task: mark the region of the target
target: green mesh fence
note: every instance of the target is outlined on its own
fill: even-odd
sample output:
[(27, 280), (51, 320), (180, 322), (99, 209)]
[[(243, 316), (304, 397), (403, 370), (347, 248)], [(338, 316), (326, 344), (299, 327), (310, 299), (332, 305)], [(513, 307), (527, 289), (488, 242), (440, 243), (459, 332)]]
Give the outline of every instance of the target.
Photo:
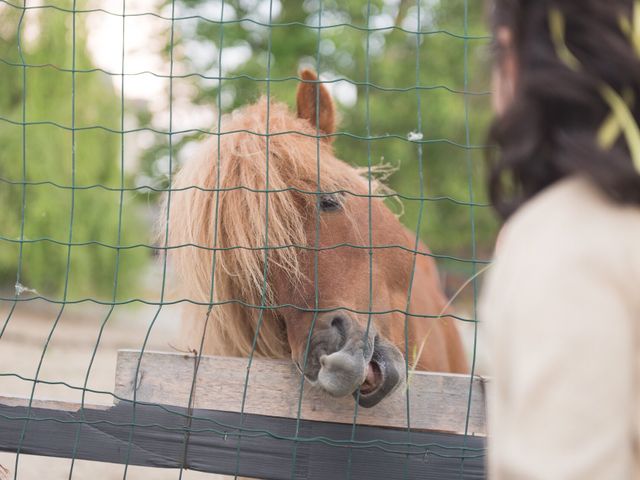
[[(369, 447), (409, 457), (450, 456), (460, 460), (459, 478), (464, 478), (466, 459), (482, 458), (484, 449), (414, 442), (408, 393), (405, 442), (366, 442), (357, 439), (359, 407), (355, 401), (349, 442), (307, 436), (301, 431), (302, 391), (308, 387), (301, 375), (294, 434), (282, 435), (245, 426), (244, 414), (251, 367), (265, 312), (290, 305), (270, 305), (267, 298), (268, 258), (274, 248), (306, 248), (300, 245), (273, 245), (269, 238), (269, 197), (279, 192), (269, 188), (269, 136), (284, 134), (270, 130), (268, 113), (263, 135), (267, 138), (266, 185), (262, 193), (266, 198), (261, 304), (247, 304), (243, 298), (215, 299), (213, 275), (208, 303), (170, 296), (170, 250), (189, 246), (169, 244), (168, 225), (154, 238), (156, 207), (164, 204), (170, 213), (174, 172), (192, 155), (194, 143), (209, 137), (220, 146), (222, 115), (256, 99), (259, 94), (291, 102), (301, 64), (319, 72), (322, 84), (332, 85), (343, 122), (334, 136), (337, 156), (368, 171), (368, 220), (372, 225), (372, 198), (404, 201), (403, 222), (416, 234), (412, 250), (414, 272), (422, 238), (432, 249), (450, 295), (456, 292), (459, 313), (445, 316), (455, 323), (472, 325), (468, 352), (472, 376), (476, 371), (478, 270), (487, 264), (495, 229), (482, 186), (484, 134), (489, 108), (485, 49), (490, 40), (482, 27), (483, 4), (478, 0), (358, 1), (343, 5), (327, 0), (301, 2), (268, 0), (219, 2), (190, 0), (98, 2), (72, 0), (43, 2), (0, 0), (0, 66), (5, 92), (0, 95), (0, 240), (1, 315), (0, 334), (0, 395), (20, 392), (29, 398), (19, 444), (27, 431), (38, 389), (49, 385), (84, 404), (100, 396), (117, 399), (109, 389), (91, 386), (108, 331), (124, 327), (119, 313), (139, 326), (134, 345), (123, 340), (122, 345), (147, 351), (167, 309), (186, 303), (207, 305), (209, 313), (227, 302), (237, 302), (260, 313), (246, 372), (238, 425), (229, 426), (158, 404), (154, 407), (181, 417), (185, 460), (195, 419), (209, 423), (205, 433), (233, 440), (237, 477), (244, 438), (267, 437), (291, 441), (291, 478), (295, 478), (300, 445), (319, 443), (350, 448), (344, 478), (352, 477), (351, 452)], [(51, 363), (60, 347), (51, 350), (68, 315), (93, 317), (93, 323), (83, 329), (92, 343), (82, 360), (80, 381), (69, 379)], [(315, 299), (311, 332), (322, 312), (318, 282), (321, 212), (320, 149), (324, 137), (316, 117), (318, 191), (303, 193), (316, 196), (315, 237), (312, 242)], [(31, 314), (47, 318), (46, 335), (39, 339), (37, 357), (25, 368), (12, 358)], [(374, 257), (378, 251), (398, 245), (375, 245), (371, 227), (365, 247), (369, 256), (369, 304), (366, 312), (340, 307), (368, 317), (367, 335), (375, 315), (389, 313), (374, 309)], [(151, 37), (138, 48), (152, 50), (157, 69), (141, 69), (127, 57), (140, 58), (127, 47), (144, 27)], [(389, 180), (393, 192), (374, 192), (374, 171), (381, 157), (399, 168)], [(131, 86), (143, 78), (158, 83), (163, 100), (159, 108), (148, 94), (143, 103), (130, 94)], [(118, 399), (133, 406), (128, 446), (119, 476), (130, 477), (129, 458), (136, 429), (148, 427), (136, 418), (136, 389), (132, 400)], [(92, 424), (80, 411), (74, 449), (65, 476), (74, 478), (82, 425)], [(435, 316), (410, 313), (413, 279), (406, 294), (404, 341), (406, 353), (411, 350), (407, 318)], [(19, 446), (8, 469), (19, 479), (24, 455)], [(99, 23), (111, 25), (99, 48), (90, 44)], [(220, 184), (210, 192), (217, 220)], [(470, 380), (465, 432), (467, 438), (473, 384)], [(218, 250), (213, 243), (211, 268), (216, 272)], [(305, 344), (304, 371), (312, 342), (310, 333)], [(190, 119), (190, 112), (204, 112), (213, 105), (201, 119)], [(101, 55), (112, 57), (109, 69), (99, 61)], [(409, 355), (405, 355), (405, 377), (410, 373)], [(190, 405), (195, 389), (196, 367), (190, 393)], [(197, 354), (199, 360), (205, 339), (203, 335)], [(74, 350), (73, 340), (64, 348)]]

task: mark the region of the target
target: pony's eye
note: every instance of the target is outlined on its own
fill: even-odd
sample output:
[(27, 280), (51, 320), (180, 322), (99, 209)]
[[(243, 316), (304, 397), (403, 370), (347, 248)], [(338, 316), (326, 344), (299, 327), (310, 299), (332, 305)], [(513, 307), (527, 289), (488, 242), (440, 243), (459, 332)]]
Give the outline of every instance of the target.
[(324, 212), (330, 212), (339, 210), (342, 206), (340, 199), (337, 194), (322, 194), (320, 197), (320, 210)]

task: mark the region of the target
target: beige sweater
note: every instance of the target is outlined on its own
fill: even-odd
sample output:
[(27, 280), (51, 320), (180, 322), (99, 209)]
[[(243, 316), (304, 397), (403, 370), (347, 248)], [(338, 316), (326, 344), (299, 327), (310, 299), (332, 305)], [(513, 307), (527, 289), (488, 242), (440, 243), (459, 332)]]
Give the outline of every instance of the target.
[(521, 480), (626, 479), (640, 477), (640, 209), (613, 204), (584, 179), (573, 178), (556, 183), (522, 207), (506, 225), (501, 236), (494, 266), (490, 269), (481, 302), (480, 311), (490, 356), (489, 411), (489, 478), (495, 480), (517, 479)]

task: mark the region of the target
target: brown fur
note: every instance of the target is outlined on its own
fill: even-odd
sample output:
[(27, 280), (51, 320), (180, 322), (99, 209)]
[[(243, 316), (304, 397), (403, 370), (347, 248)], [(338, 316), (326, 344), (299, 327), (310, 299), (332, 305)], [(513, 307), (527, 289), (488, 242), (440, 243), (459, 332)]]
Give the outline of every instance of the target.
[[(313, 126), (317, 126), (319, 132), (330, 134), (334, 133), (335, 127), (335, 111), (333, 103), (329, 93), (321, 84), (315, 83), (301, 83), (297, 91), (297, 108), (298, 118), (305, 119)], [(318, 80), (316, 74), (309, 70), (303, 70), (300, 75), (301, 79), (308, 82), (313, 82)], [(319, 115), (316, 111), (319, 104), (320, 110)], [(332, 137), (326, 137), (331, 139)]]
[[(169, 217), (170, 244), (173, 261), (181, 283), (183, 297), (201, 303), (219, 302), (207, 316), (207, 306), (188, 305), (185, 317), (185, 334), (188, 347), (197, 349), (204, 334), (204, 353), (248, 357), (258, 324), (262, 321), (254, 354), (263, 357), (299, 359), (303, 353), (313, 316), (316, 301), (314, 275), (316, 235), (319, 239), (317, 292), (319, 309), (348, 308), (362, 313), (354, 314), (362, 325), (368, 323), (370, 274), (372, 281), (371, 311), (371, 321), (378, 332), (404, 351), (404, 324), (408, 321), (410, 352), (426, 338), (426, 346), (416, 364), (419, 369), (449, 372), (466, 372), (467, 366), (459, 336), (452, 319), (406, 317), (407, 295), (415, 255), (400, 248), (374, 248), (387, 244), (413, 249), (415, 236), (405, 229), (380, 199), (366, 197), (370, 187), (358, 170), (335, 158), (330, 142), (316, 139), (316, 116), (322, 133), (333, 134), (335, 126), (334, 108), (328, 92), (320, 85), (320, 114), (316, 115), (316, 83), (302, 83), (298, 91), (298, 118), (283, 104), (262, 99), (223, 118), (221, 132), (239, 132), (222, 135), (209, 144), (207, 155), (192, 159), (176, 177), (172, 196)], [(438, 316), (446, 305), (435, 264), (429, 256), (417, 255), (409, 313)], [(317, 232), (316, 194), (318, 187), (324, 192), (347, 191), (363, 196), (344, 195), (343, 212), (322, 212)], [(268, 276), (264, 282), (265, 239), (268, 232)], [(374, 245), (372, 272), (369, 268), (369, 227)], [(301, 78), (315, 81), (315, 73), (304, 71)], [(216, 264), (212, 283), (213, 247)], [(299, 306), (274, 309), (275, 304)], [(373, 190), (384, 187), (374, 181)], [(427, 253), (426, 247), (420, 243), (420, 252)], [(369, 204), (372, 220), (369, 226)]]

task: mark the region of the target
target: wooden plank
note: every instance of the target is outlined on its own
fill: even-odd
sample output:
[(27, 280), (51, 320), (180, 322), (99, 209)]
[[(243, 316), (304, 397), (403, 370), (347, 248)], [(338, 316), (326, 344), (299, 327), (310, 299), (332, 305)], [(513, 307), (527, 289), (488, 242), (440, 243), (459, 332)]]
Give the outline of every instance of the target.
[[(102, 407), (79, 410), (80, 404), (61, 410), (57, 402), (37, 401), (29, 412), (24, 399), (3, 399), (0, 403), (0, 450), (14, 452), (19, 448), (22, 453), (71, 458), (78, 438), (75, 458), (79, 459), (167, 468), (183, 467), (206, 472), (279, 480), (290, 479), (322, 480), (347, 477), (347, 470), (353, 480), (399, 478), (418, 479), (484, 479), (484, 438), (433, 432), (408, 432), (400, 430), (363, 426), (353, 432), (350, 425), (319, 422), (234, 413), (136, 404), (124, 401), (108, 409)], [(21, 441), (23, 427), (26, 433)]]
[[(39, 399), (34, 398), (31, 403), (31, 408), (42, 408), (61, 411), (77, 412), (82, 406), (80, 403), (64, 401)], [(22, 396), (6, 396), (0, 395), (0, 404), (5, 406), (28, 407), (30, 398)], [(92, 410), (106, 410), (112, 407), (109, 405), (98, 405), (85, 403), (84, 408)]]
[[(408, 389), (401, 388), (372, 409), (358, 408), (357, 424), (402, 428), (407, 428), (406, 396), (409, 391), (411, 429), (464, 433), (471, 380), (469, 376), (416, 372), (411, 378)], [(254, 359), (251, 366), (244, 411), (253, 414), (289, 418), (297, 418), (301, 375), (289, 361)], [(140, 363), (136, 400), (144, 402), (188, 406), (196, 358), (192, 355), (158, 352), (145, 352)], [(241, 407), (248, 361), (244, 358), (214, 357), (203, 356), (200, 360), (193, 404), (194, 408), (239, 412)], [(301, 419), (353, 424), (355, 403), (352, 397), (335, 399), (305, 382), (301, 413)], [(120, 398), (133, 399), (134, 377), (141, 352), (121, 349), (118, 354), (115, 394)], [(484, 380), (474, 377), (470, 407), (468, 433), (476, 435), (485, 435), (485, 398)]]

